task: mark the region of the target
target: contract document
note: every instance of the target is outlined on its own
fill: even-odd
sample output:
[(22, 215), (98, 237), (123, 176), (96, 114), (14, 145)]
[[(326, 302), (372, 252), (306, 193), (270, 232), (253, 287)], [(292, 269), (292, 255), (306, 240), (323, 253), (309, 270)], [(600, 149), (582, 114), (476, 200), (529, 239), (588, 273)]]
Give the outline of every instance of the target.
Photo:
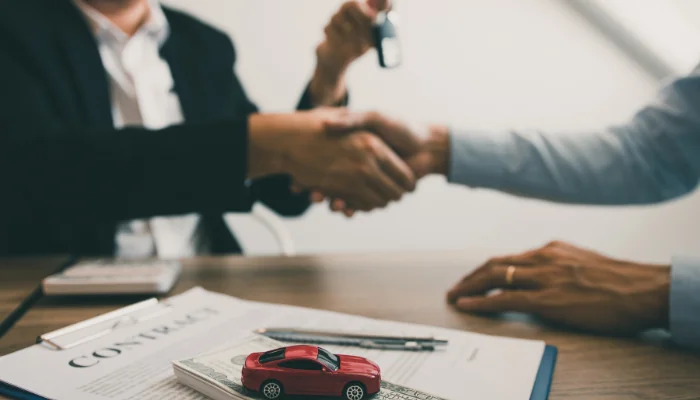
[(340, 346), (322, 346), (335, 353), (363, 356), (379, 364), (383, 379), (394, 384), (412, 388), (440, 398), (458, 400), (470, 399), (529, 400), (545, 347), (545, 342), (499, 337), (427, 326), (387, 321), (305, 308), (247, 301), (195, 288), (158, 304), (152, 312), (140, 310), (138, 315), (116, 321), (107, 319), (99, 324), (69, 333), (53, 340), (53, 345), (41, 343), (0, 358), (0, 383), (44, 398), (61, 400), (106, 399), (124, 400), (163, 399), (183, 400), (207, 398), (179, 382), (173, 374), (172, 362), (195, 357), (250, 336), (256, 329), (273, 326), (285, 326), (303, 329), (329, 329), (378, 334), (445, 337), (450, 343), (442, 350), (414, 352), (366, 349)]

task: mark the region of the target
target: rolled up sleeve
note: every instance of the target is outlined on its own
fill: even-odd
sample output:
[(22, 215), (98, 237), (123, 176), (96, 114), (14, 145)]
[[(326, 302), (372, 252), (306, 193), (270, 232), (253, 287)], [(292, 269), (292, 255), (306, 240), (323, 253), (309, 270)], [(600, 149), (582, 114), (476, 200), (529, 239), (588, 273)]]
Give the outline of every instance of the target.
[(674, 341), (680, 345), (700, 349), (700, 258), (682, 257), (675, 257), (672, 262), (671, 275), (670, 310), (670, 328)]

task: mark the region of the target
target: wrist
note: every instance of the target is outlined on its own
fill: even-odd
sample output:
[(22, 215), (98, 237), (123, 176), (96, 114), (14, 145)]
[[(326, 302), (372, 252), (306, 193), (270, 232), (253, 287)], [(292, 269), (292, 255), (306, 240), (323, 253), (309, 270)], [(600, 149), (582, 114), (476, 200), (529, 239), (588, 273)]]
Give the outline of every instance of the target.
[(310, 93), (315, 104), (319, 106), (330, 106), (338, 104), (346, 95), (345, 75), (350, 63), (335, 56), (328, 50), (328, 46), (325, 41), (317, 48), (317, 61), (313, 76), (309, 87)]
[(449, 128), (445, 126), (436, 125), (430, 127), (430, 133), (424, 145), (426, 151), (430, 156), (430, 164), (429, 169), (431, 174), (437, 174), (447, 176), (449, 172), (450, 148), (450, 141)]
[(326, 40), (317, 46), (316, 51), (316, 61), (317, 59), (315, 75), (318, 75), (326, 81), (331, 82), (336, 82), (342, 79), (353, 60), (346, 60), (335, 52), (330, 44)]
[(288, 166), (287, 154), (283, 150), (288, 144), (285, 140), (285, 135), (280, 135), (279, 116), (271, 115), (253, 114), (249, 117), (248, 126), (248, 179), (254, 179), (266, 176), (279, 174), (287, 172)]

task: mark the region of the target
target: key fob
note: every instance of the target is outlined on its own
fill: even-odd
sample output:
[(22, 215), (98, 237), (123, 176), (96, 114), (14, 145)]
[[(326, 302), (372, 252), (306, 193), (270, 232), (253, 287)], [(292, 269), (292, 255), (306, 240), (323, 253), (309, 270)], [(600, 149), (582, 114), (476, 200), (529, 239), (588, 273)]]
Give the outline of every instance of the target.
[(375, 47), (378, 53), (379, 63), (382, 68), (395, 68), (401, 65), (402, 57), (401, 48), (397, 33), (397, 28), (398, 18), (394, 11), (384, 12), (379, 14), (373, 28)]

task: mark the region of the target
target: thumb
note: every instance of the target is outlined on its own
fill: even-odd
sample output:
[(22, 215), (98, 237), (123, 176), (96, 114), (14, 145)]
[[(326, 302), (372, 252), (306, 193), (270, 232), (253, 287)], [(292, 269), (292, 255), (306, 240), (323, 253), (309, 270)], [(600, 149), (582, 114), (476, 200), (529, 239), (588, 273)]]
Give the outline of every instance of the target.
[(377, 112), (354, 112), (334, 116), (325, 120), (324, 125), (326, 133), (339, 135), (352, 133), (358, 131), (368, 131), (378, 136), (393, 150), (401, 157), (409, 157), (416, 154), (421, 148), (422, 142), (425, 136), (422, 129), (410, 126), (401, 121), (389, 118), (382, 114)]
[(352, 133), (361, 130), (366, 130), (368, 125), (368, 118), (365, 114), (351, 113), (346, 113), (348, 114), (337, 115), (328, 118), (324, 120), (324, 129), (327, 134), (336, 135), (340, 135)]
[(369, 5), (374, 9), (378, 11), (384, 11), (390, 9), (392, 1), (390, 0), (369, 0)]
[(406, 160), (407, 165), (412, 169), (417, 179), (421, 179), (429, 174), (433, 173), (432, 166), (432, 161), (430, 155), (424, 152), (420, 152), (415, 155), (411, 157)]

